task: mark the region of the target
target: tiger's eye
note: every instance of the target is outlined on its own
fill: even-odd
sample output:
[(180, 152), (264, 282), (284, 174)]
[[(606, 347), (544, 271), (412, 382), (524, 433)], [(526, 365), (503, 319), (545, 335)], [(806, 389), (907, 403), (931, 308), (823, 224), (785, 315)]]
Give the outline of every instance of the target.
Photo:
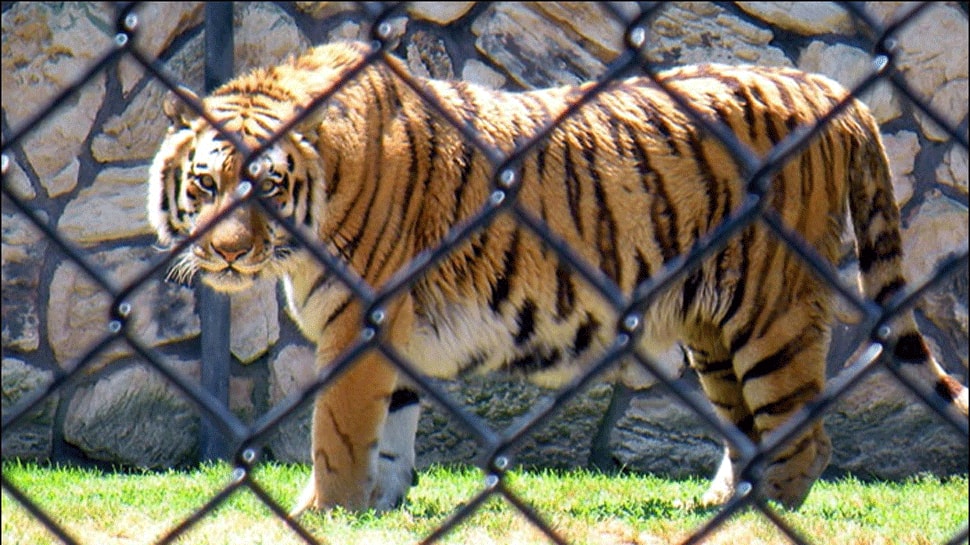
[(207, 191), (211, 192), (215, 191), (216, 187), (216, 183), (213, 177), (209, 175), (201, 175), (196, 178), (198, 185), (203, 189)]
[(277, 191), (278, 187), (275, 182), (269, 179), (264, 179), (259, 184), (260, 193), (264, 196), (270, 196), (274, 195)]

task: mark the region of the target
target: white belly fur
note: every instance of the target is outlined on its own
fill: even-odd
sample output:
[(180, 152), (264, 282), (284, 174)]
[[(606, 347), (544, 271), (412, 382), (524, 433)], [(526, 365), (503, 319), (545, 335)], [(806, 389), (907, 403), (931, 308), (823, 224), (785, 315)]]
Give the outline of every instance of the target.
[[(403, 352), (420, 372), (438, 378), (452, 378), (466, 371), (461, 365), (478, 357), (485, 357), (474, 370), (481, 373), (500, 370), (509, 362), (530, 353), (529, 347), (517, 348), (511, 339), (515, 324), (505, 324), (500, 317), (489, 309), (477, 306), (455, 304), (433, 318), (419, 317), (412, 340)], [(664, 327), (651, 327), (655, 322), (648, 322), (646, 331), (638, 347), (642, 354), (651, 357), (663, 373), (671, 377), (679, 376), (684, 367), (682, 352)], [(564, 357), (558, 364), (529, 375), (529, 380), (539, 386), (557, 388), (571, 381), (603, 353), (606, 347), (594, 340), (595, 347), (578, 358)], [(640, 389), (649, 387), (657, 380), (635, 361), (623, 361), (603, 379), (621, 381), (631, 388)], [(565, 350), (575, 330), (564, 323), (560, 328), (539, 328), (530, 345), (540, 345)]]
[[(399, 347), (404, 356), (422, 373), (437, 378), (453, 378), (467, 372), (485, 373), (505, 369), (510, 362), (536, 352), (538, 346), (557, 351), (564, 356), (556, 364), (528, 374), (529, 380), (539, 386), (557, 388), (569, 382), (589, 367), (608, 348), (595, 338), (589, 350), (576, 357), (571, 356), (569, 350), (576, 332), (576, 324), (557, 323), (553, 320), (540, 320), (534, 335), (525, 346), (515, 346), (512, 333), (518, 326), (514, 323), (506, 323), (501, 316), (485, 306), (451, 303), (431, 314), (418, 314), (414, 332), (407, 346)], [(319, 342), (323, 325), (320, 317), (329, 315), (332, 306), (346, 295), (346, 288), (338, 281), (325, 282), (312, 296), (317, 312), (309, 313), (295, 301), (308, 301), (309, 291), (317, 275), (283, 275), (283, 286), (291, 316), (310, 341)], [(676, 336), (664, 319), (665, 313), (661, 305), (654, 306), (644, 319), (644, 331), (638, 349), (659, 364), (662, 372), (672, 377), (679, 376), (684, 367), (681, 351), (674, 343)], [(647, 388), (657, 381), (635, 361), (624, 360), (603, 376), (604, 380), (621, 381), (633, 389)], [(604, 308), (598, 308), (596, 314), (607, 314)], [(474, 368), (462, 368), (475, 361)], [(613, 340), (607, 335), (606, 342)]]

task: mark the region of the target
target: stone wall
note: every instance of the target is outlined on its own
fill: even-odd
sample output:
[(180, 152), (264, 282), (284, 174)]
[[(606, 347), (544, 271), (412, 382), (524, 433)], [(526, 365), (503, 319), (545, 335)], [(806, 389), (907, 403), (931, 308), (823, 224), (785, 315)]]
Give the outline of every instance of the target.
[[(3, 456), (116, 463), (161, 468), (195, 461), (199, 420), (197, 407), (123, 341), (99, 345), (108, 333), (110, 296), (54, 243), (3, 197), (2, 385), (4, 414), (19, 401), (32, 398), (80, 364), (84, 367), (3, 436)], [(4, 156), (4, 187), (24, 200), (37, 221), (54, 229), (114, 286), (125, 286), (159, 261), (143, 207), (147, 168), (166, 127), (159, 105), (166, 88), (125, 55), (99, 72)], [(400, 41), (395, 50), (418, 75), (462, 79), (500, 88), (520, 89), (583, 81), (601, 75), (623, 47), (623, 26), (595, 5), (451, 3), (416, 4), (388, 21)], [(830, 75), (848, 85), (858, 82), (873, 66), (865, 31), (840, 7), (820, 3), (740, 2), (733, 7), (710, 3), (671, 3), (649, 24), (645, 46), (649, 60), (666, 65), (708, 61), (794, 66)], [(514, 454), (518, 463), (550, 466), (619, 465), (678, 476), (710, 472), (719, 457), (716, 436), (672, 397), (655, 387), (607, 419), (613, 430), (599, 435), (612, 390), (598, 384), (565, 406)], [(946, 256), (967, 250), (968, 156), (899, 91), (880, 83), (863, 95), (882, 124), (904, 220), (905, 268), (910, 279), (920, 283)], [(113, 9), (105, 3), (18, 3), (4, 6), (2, 17), (3, 128), (5, 141), (115, 46)], [(831, 472), (895, 478), (919, 472), (966, 473), (967, 445), (885, 376), (874, 374), (825, 415), (837, 448)], [(248, 423), (312, 379), (312, 352), (280, 310), (275, 286), (265, 285), (233, 299), (231, 410)], [(968, 84), (966, 3), (936, 3), (895, 36), (894, 65), (914, 91), (966, 133)], [(235, 70), (276, 62), (313, 44), (335, 39), (369, 37), (370, 27), (352, 3), (235, 3)], [(160, 272), (131, 295), (130, 335), (165, 355), (171, 371), (198, 380), (200, 327), (194, 290), (166, 282)], [(136, 46), (182, 83), (201, 93), (203, 86), (203, 5), (195, 3), (148, 3), (139, 7)], [(950, 370), (966, 381), (968, 350), (966, 269), (919, 301), (919, 320)], [(441, 385), (454, 398), (502, 431), (530, 407), (549, 399), (548, 393), (503, 378)], [(429, 405), (421, 422), (420, 463), (475, 460), (478, 445), (444, 413)], [(281, 460), (307, 460), (309, 423), (305, 411), (284, 422), (264, 453)], [(868, 15), (883, 23), (897, 20), (908, 8), (904, 3), (866, 3)], [(850, 326), (838, 327), (831, 360), (833, 372), (853, 349)], [(620, 3), (617, 9), (627, 16), (637, 13), (635, 5)], [(843, 275), (852, 283), (852, 261), (847, 259)]]

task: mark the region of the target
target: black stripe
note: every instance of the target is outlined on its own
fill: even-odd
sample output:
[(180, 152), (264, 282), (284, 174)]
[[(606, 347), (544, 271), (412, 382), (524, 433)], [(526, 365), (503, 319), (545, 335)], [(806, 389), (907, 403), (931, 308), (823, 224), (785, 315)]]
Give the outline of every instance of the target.
[(648, 261), (644, 256), (641, 249), (638, 247), (635, 256), (635, 261), (637, 265), (636, 284), (638, 286), (649, 279), (652, 275), (651, 267)]
[(876, 295), (873, 300), (879, 305), (883, 305), (899, 292), (906, 284), (905, 280), (900, 277), (896, 277), (884, 285)]
[[(179, 198), (183, 190), (184, 182), (184, 172), (180, 166), (176, 166), (173, 171), (172, 176), (172, 192), (171, 197), (167, 191), (163, 191), (165, 198), (165, 207), (171, 206), (171, 210), (174, 210), (175, 219), (178, 223), (185, 224), (185, 217), (188, 212), (179, 205)], [(171, 220), (171, 215), (169, 215), (169, 221), (167, 222), (173, 234), (180, 231), (174, 226)]]
[[(412, 183), (417, 177), (417, 166), (415, 141), (415, 137), (412, 128), (412, 122), (404, 123), (404, 133), (407, 140), (407, 149), (410, 150), (408, 175), (404, 184), (405, 189), (401, 201), (404, 203), (410, 203), (417, 184)], [(404, 209), (407, 209), (408, 204), (406, 204)]]
[(520, 346), (527, 342), (535, 333), (535, 318), (536, 304), (530, 299), (526, 299), (516, 318), (519, 329), (514, 338), (514, 345)]
[(681, 308), (681, 316), (686, 317), (695, 300), (703, 279), (703, 270), (700, 268), (695, 268), (688, 276), (685, 280), (683, 287), (682, 303)]
[(419, 180), (414, 177), (415, 168), (418, 162), (418, 150), (413, 146), (414, 142), (412, 137), (412, 176), (407, 180), (408, 186), (408, 197), (404, 200), (403, 215), (406, 216), (412, 205), (411, 198), (419, 198), (419, 204), (418, 211), (414, 217), (419, 221), (423, 220), (425, 207), (430, 202), (437, 202), (428, 198), (428, 187), (434, 176), (434, 165), (437, 154), (438, 145), (437, 141), (438, 137), (436, 130), (438, 126), (426, 114), (418, 119), (413, 119), (411, 123), (418, 124), (423, 128), (424, 141), (422, 146), (427, 149), (426, 165), (423, 178)]
[[(756, 142), (761, 133), (757, 128), (757, 121), (755, 115), (755, 110), (753, 102), (759, 102), (762, 106), (762, 122), (766, 119), (768, 107), (768, 102), (762, 93), (760, 88), (754, 85), (745, 85), (742, 88), (751, 99), (744, 101), (746, 120), (750, 114), (750, 127), (749, 132), (752, 142)], [(763, 123), (772, 145), (777, 144), (778, 140), (776, 139), (777, 135), (773, 139), (770, 124)]]
[[(181, 168), (177, 166), (172, 167), (171, 161), (167, 161), (163, 166), (160, 176), (162, 181), (160, 205), (160, 210), (167, 215), (171, 208), (170, 202), (171, 202), (168, 189), (171, 184), (176, 188), (180, 187)], [(176, 195), (178, 194), (176, 190)]]
[(331, 325), (335, 320), (349, 308), (354, 299), (353, 295), (346, 295), (344, 300), (330, 315), (325, 321), (323, 325), (323, 329), (325, 329)]
[(589, 348), (600, 327), (600, 323), (587, 313), (586, 319), (577, 329), (572, 343), (571, 352), (574, 356), (579, 356)]
[(406, 407), (420, 403), (420, 396), (416, 391), (406, 388), (402, 388), (392, 392), (388, 412), (395, 412)]
[(324, 186), (326, 197), (326, 201), (329, 203), (337, 192), (341, 181), (340, 170), (340, 155), (338, 154), (334, 156), (333, 173), (331, 179), (324, 181)]
[[(263, 135), (272, 135), (275, 131), (276, 125), (269, 122), (264, 119), (260, 116), (251, 115), (246, 117), (253, 121), (259, 128), (263, 130)], [(270, 117), (269, 119), (274, 122), (278, 124), (280, 120), (274, 117)], [(246, 127), (246, 124), (243, 124), (244, 128)]]
[(580, 204), (581, 198), (581, 187), (578, 181), (572, 156), (571, 149), (564, 135), (563, 146), (563, 166), (565, 179), (564, 179), (567, 196), (567, 202), (573, 221), (578, 233), (582, 236), (584, 232), (582, 224)]
[(459, 363), (456, 375), (460, 378), (471, 374), (488, 361), (488, 355), (483, 352), (476, 352), (463, 362)]
[(920, 334), (914, 332), (902, 335), (897, 341), (893, 349), (893, 355), (900, 363), (924, 363), (929, 359), (930, 355)]
[(570, 273), (566, 266), (561, 261), (557, 264), (556, 273), (556, 316), (560, 321), (571, 315), (575, 308), (576, 296), (575, 287)]
[(507, 363), (506, 367), (509, 371), (530, 374), (538, 372), (552, 367), (559, 363), (562, 358), (562, 354), (559, 349), (555, 349), (546, 355), (538, 352), (528, 354), (514, 359)]
[(465, 194), (470, 185), (469, 181), (472, 173), (472, 169), (475, 157), (475, 149), (471, 146), (465, 143), (463, 139), (459, 141), (461, 148), (461, 169), (458, 183), (454, 191), (454, 206), (451, 217), (453, 223), (462, 218), (462, 206)]
[(790, 364), (796, 356), (809, 346), (809, 341), (814, 339), (804, 331), (799, 335), (791, 340), (773, 353), (763, 358), (748, 369), (741, 378), (742, 383), (769, 375), (784, 368)]
[(706, 375), (709, 374), (722, 373), (726, 371), (733, 371), (733, 365), (731, 359), (712, 361), (702, 361), (696, 358), (694, 358), (692, 366), (697, 373)]
[(898, 257), (901, 244), (897, 233), (888, 230), (879, 234), (876, 239), (870, 244), (868, 241), (860, 242), (859, 246), (859, 268), (862, 273), (868, 273), (877, 262), (888, 261)]
[(314, 186), (317, 182), (311, 175), (307, 174), (304, 195), (306, 210), (305, 216), (303, 217), (302, 222), (306, 227), (312, 227), (314, 218), (313, 209), (313, 202), (312, 198), (313, 196)]
[(632, 90), (621, 88), (627, 93), (630, 98), (630, 103), (638, 106), (642, 113), (644, 123), (657, 129), (660, 133), (659, 142), (665, 142), (669, 144), (669, 151), (673, 156), (678, 157), (682, 155), (679, 149), (675, 144), (680, 138), (674, 136), (673, 131), (667, 124), (670, 116), (661, 109), (648, 98)]
[(617, 222), (606, 200), (605, 193), (595, 170), (592, 147), (583, 152), (589, 155), (587, 159), (594, 190), (598, 211), (598, 217), (596, 229), (598, 250), (600, 255), (600, 269), (611, 279), (622, 287), (620, 260), (618, 252), (617, 229)]
[(774, 122), (776, 117), (772, 113), (771, 108), (764, 110), (763, 116), (766, 133), (772, 146), (776, 145), (782, 138)]
[[(371, 191), (369, 201), (364, 210), (364, 216), (362, 224), (353, 237), (341, 245), (340, 241), (333, 239), (334, 243), (338, 248), (342, 256), (349, 262), (353, 256), (360, 241), (363, 231), (367, 228), (370, 213), (377, 194), (377, 183), (370, 184)], [(335, 225), (333, 232), (340, 233), (347, 219), (351, 217), (359, 202), (368, 187), (367, 181), (363, 176), (372, 169), (379, 170), (375, 175), (379, 176), (380, 164), (374, 165), (365, 164), (364, 167), (367, 171), (356, 176), (358, 183), (354, 184), (358, 190), (352, 201), (348, 205), (343, 216)], [(378, 121), (377, 134), (383, 134), (383, 113), (380, 101), (375, 100), (374, 105)], [(376, 89), (371, 88), (376, 98)], [(379, 138), (376, 145), (380, 144)], [(357, 274), (363, 274), (359, 270)], [(376, 155), (380, 157), (380, 152)]]
[(301, 301), (296, 305), (301, 309), (305, 306), (307, 302), (330, 278), (324, 269), (320, 269), (319, 274), (314, 280), (314, 281), (307, 293), (306, 297)]
[(545, 180), (546, 171), (546, 157), (549, 152), (549, 138), (545, 138), (535, 146), (532, 151), (536, 164), (536, 174), (538, 182), (542, 185)]
[[(352, 238), (340, 247), (341, 253), (348, 261), (352, 259), (363, 237), (364, 232), (370, 227), (370, 217), (379, 192), (378, 186), (383, 165), (379, 159), (376, 164), (364, 165), (365, 173), (360, 179), (361, 190), (355, 197), (354, 201), (348, 208), (347, 213), (336, 227), (335, 232), (340, 232), (345, 220), (352, 216), (351, 212), (356, 206), (365, 188), (369, 185), (371, 190), (367, 204), (363, 207), (364, 215), (360, 225)], [(378, 134), (383, 134), (384, 118), (380, 101), (374, 101), (378, 123), (376, 130)], [(375, 243), (369, 256), (368, 261), (373, 257), (373, 252), (379, 245)], [(382, 150), (378, 149), (375, 155), (379, 158), (383, 157)], [(377, 139), (376, 144), (370, 143), (378, 146), (381, 146), (381, 139)], [(372, 177), (373, 182), (364, 178), (368, 174)], [(366, 270), (358, 271), (358, 274), (364, 275)], [(376, 97), (377, 90), (372, 90)]]
[(802, 439), (788, 449), (789, 454), (777, 457), (772, 460), (770, 465), (774, 466), (787, 464), (791, 459), (802, 454), (807, 450), (809, 445), (814, 439), (813, 435), (808, 435)]
[[(372, 176), (374, 188), (363, 218), (362, 224), (348, 246), (352, 255), (363, 238), (364, 234), (375, 229), (371, 216), (378, 207), (374, 207), (380, 192), (380, 184), (384, 183), (383, 174), (385, 165), (383, 159), (384, 154), (383, 150), (382, 139), (378, 137), (375, 154), (377, 165), (365, 165), (366, 169), (374, 168)], [(370, 276), (369, 274), (374, 265), (378, 250), (386, 246), (381, 242), (386, 242), (384, 234), (394, 215), (393, 206), (381, 206), (380, 208), (385, 214), (375, 236), (359, 273), (363, 276), (373, 278), (378, 275)], [(383, 134), (385, 118), (384, 114), (385, 106), (380, 99), (389, 99), (393, 97), (378, 92), (378, 88), (371, 76), (367, 81), (371, 88), (378, 122), (377, 126), (378, 134)], [(377, 264), (379, 273), (380, 266), (386, 263), (386, 258)], [(405, 201), (405, 206), (409, 206), (409, 201)], [(386, 84), (383, 89), (389, 89)], [(391, 253), (389, 250), (385, 256)]]
[[(737, 102), (743, 110), (744, 121), (747, 126), (748, 138), (751, 143), (756, 143), (760, 134), (757, 125), (757, 116), (756, 116), (754, 100), (757, 100), (753, 93), (757, 89), (752, 89), (738, 81), (734, 94)], [(764, 99), (759, 99), (762, 103)]]
[(516, 229), (512, 236), (512, 240), (504, 254), (503, 265), (503, 270), (500, 276), (496, 280), (492, 288), (489, 300), (489, 305), (493, 312), (498, 312), (500, 304), (508, 299), (510, 291), (510, 279), (514, 277), (516, 273), (516, 259), (519, 249), (519, 240), (520, 232)]
[(660, 179), (657, 172), (650, 163), (648, 153), (642, 146), (640, 141), (636, 139), (632, 128), (627, 127), (628, 135), (634, 144), (632, 150), (637, 161), (643, 192), (651, 197), (650, 213), (649, 217), (662, 254), (663, 262), (667, 262), (680, 254), (681, 250), (677, 235), (677, 212), (672, 206), (669, 196), (664, 188), (664, 180)]
[[(721, 185), (718, 181), (714, 171), (706, 160), (700, 134), (692, 132), (689, 144), (693, 152), (695, 165), (699, 172), (707, 200), (707, 211), (701, 215), (702, 220), (706, 220), (709, 230), (713, 228), (721, 219), (718, 195), (717, 188)], [(725, 170), (729, 165), (724, 165)]]
[(821, 389), (817, 383), (810, 382), (801, 386), (791, 393), (775, 401), (754, 409), (752, 412), (756, 417), (764, 415), (775, 416), (784, 415), (798, 409), (806, 403), (810, 401), (820, 393)]
[(734, 423), (737, 428), (740, 431), (750, 438), (754, 439), (756, 434), (755, 433), (755, 428), (754, 417), (750, 413), (744, 415), (740, 421)]
[[(736, 354), (741, 348), (747, 344), (754, 330), (753, 319), (742, 329), (737, 332), (730, 341), (729, 349), (732, 354)], [(754, 313), (756, 317), (759, 313)]]

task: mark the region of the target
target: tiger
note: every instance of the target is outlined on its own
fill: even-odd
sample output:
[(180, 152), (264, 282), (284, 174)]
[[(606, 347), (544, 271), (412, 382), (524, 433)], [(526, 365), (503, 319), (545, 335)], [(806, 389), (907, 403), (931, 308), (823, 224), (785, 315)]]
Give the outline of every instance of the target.
[[(596, 82), (526, 91), (501, 91), (462, 81), (443, 81), (408, 75), (407, 63), (369, 43), (336, 41), (235, 78), (201, 99), (188, 90), (173, 91), (162, 107), (171, 124), (149, 169), (147, 216), (163, 248), (191, 239), (169, 273), (184, 282), (201, 273), (201, 280), (219, 292), (243, 292), (261, 278), (280, 279), (289, 313), (314, 348), (321, 377), (351, 351), (355, 357), (312, 399), (311, 476), (291, 515), (310, 509), (387, 510), (401, 506), (415, 478), (415, 437), (420, 411), (419, 389), (384, 350), (360, 348), (368, 332), (425, 376), (447, 378), (498, 371), (522, 375), (543, 387), (558, 388), (586, 372), (623, 337), (639, 357), (621, 356), (600, 378), (642, 390), (657, 381), (638, 359), (652, 359), (681, 344), (715, 413), (756, 444), (769, 444), (775, 432), (823, 392), (833, 313), (832, 290), (763, 220), (744, 225), (635, 313), (617, 310), (595, 279), (606, 279), (629, 303), (639, 287), (655, 280), (755, 196), (817, 255), (835, 264), (843, 230), (850, 214), (864, 296), (884, 306), (907, 289), (901, 268), (900, 215), (878, 126), (868, 109), (836, 82), (791, 68), (700, 64), (613, 80), (579, 103)], [(796, 510), (829, 462), (832, 445), (819, 421), (771, 452), (757, 485), (761, 496)], [(894, 320), (883, 344), (901, 367), (966, 418), (968, 390), (936, 363), (909, 310)], [(758, 190), (723, 142), (703, 127), (718, 123), (760, 159), (835, 108), (841, 109)], [(711, 484), (700, 500), (705, 505), (723, 505), (738, 492), (747, 461), (730, 442)], [(346, 278), (362, 279), (382, 304), (366, 308)], [(558, 240), (588, 265), (588, 275), (551, 249)], [(543, 224), (552, 238), (541, 238), (522, 218)], [(421, 273), (411, 282), (399, 277), (409, 266)], [(326, 253), (343, 267), (320, 264)], [(429, 258), (446, 241), (453, 248)], [(490, 206), (500, 210), (481, 221)]]

